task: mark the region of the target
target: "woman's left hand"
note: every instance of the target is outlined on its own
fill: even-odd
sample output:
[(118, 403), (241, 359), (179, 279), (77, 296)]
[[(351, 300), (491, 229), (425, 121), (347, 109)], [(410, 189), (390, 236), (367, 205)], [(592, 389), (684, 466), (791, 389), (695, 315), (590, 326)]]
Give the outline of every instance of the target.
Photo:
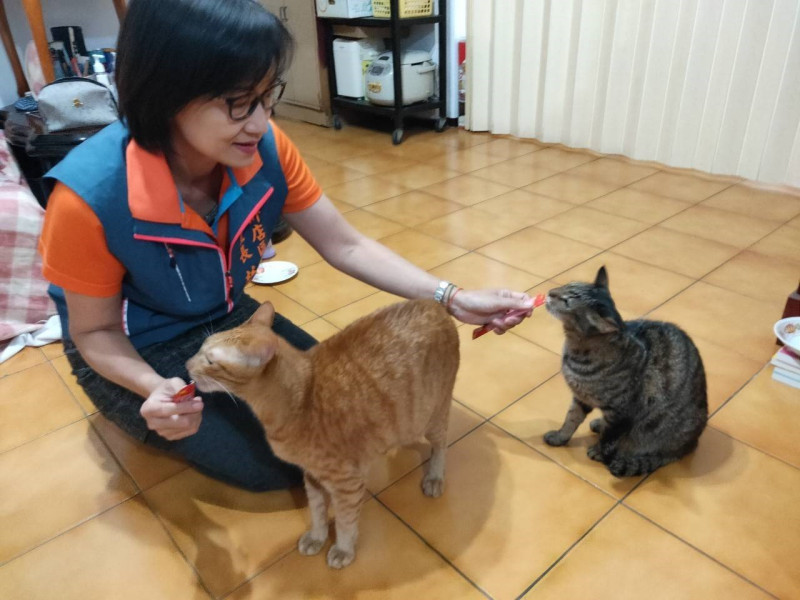
[[(534, 300), (525, 293), (512, 291), (504, 289), (485, 289), (483, 290), (459, 290), (450, 303), (449, 310), (454, 317), (465, 323), (480, 325), (491, 324), (494, 328), (495, 333), (501, 334), (518, 324), (525, 318), (530, 317), (534, 306)], [(526, 313), (506, 317), (508, 311), (515, 310), (527, 310)]]

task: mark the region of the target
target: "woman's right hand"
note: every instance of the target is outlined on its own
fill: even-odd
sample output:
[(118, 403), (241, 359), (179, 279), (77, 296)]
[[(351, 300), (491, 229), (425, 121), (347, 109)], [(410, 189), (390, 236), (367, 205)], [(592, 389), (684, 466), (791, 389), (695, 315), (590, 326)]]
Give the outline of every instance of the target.
[(190, 400), (178, 403), (173, 402), (173, 396), (187, 383), (178, 377), (163, 380), (151, 393), (141, 406), (140, 413), (145, 420), (149, 429), (157, 433), (164, 438), (171, 441), (181, 439), (194, 434), (198, 431), (202, 418), (203, 401), (198, 395)]

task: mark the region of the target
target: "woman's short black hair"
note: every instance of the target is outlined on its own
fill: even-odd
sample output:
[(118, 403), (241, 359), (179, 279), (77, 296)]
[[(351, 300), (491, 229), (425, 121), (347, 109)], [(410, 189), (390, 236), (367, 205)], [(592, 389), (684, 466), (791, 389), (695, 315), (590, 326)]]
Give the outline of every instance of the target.
[(171, 122), (175, 115), (191, 101), (203, 97), (214, 98), (234, 91), (254, 89), (270, 72), (278, 79), (288, 65), (292, 48), (292, 37), (282, 23), (255, 0), (131, 0), (120, 31), (117, 50), (118, 58), (116, 75), (121, 115), (126, 121), (134, 140), (146, 150), (171, 152)]

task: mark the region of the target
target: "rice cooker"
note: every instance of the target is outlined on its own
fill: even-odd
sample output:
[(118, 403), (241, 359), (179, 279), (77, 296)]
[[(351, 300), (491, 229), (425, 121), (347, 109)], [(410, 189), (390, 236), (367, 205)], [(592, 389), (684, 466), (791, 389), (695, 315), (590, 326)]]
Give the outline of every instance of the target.
[[(436, 66), (432, 61), (429, 52), (417, 50), (410, 50), (402, 53), (401, 58), (402, 67), (401, 71), (403, 91), (402, 96), (402, 104), (406, 105), (426, 100), (434, 95)], [(393, 64), (392, 52), (383, 52), (372, 63), (368, 70), (366, 79), (367, 93), (367, 99), (374, 104), (393, 106), (395, 102)]]

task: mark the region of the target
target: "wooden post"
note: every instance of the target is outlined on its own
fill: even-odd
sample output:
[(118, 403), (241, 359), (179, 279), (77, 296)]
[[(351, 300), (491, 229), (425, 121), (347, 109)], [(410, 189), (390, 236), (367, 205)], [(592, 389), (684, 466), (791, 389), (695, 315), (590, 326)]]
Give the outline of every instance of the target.
[(27, 81), (14, 44), (4, 6), (3, 0), (0, 0), (0, 34), (14, 74), (16, 82), (18, 96), (22, 97), (29, 89)]
[(50, 55), (50, 51), (45, 28), (40, 0), (22, 0), (22, 1), (33, 36), (41, 64), (42, 71), (47, 83), (52, 82), (55, 78), (54, 67)]

